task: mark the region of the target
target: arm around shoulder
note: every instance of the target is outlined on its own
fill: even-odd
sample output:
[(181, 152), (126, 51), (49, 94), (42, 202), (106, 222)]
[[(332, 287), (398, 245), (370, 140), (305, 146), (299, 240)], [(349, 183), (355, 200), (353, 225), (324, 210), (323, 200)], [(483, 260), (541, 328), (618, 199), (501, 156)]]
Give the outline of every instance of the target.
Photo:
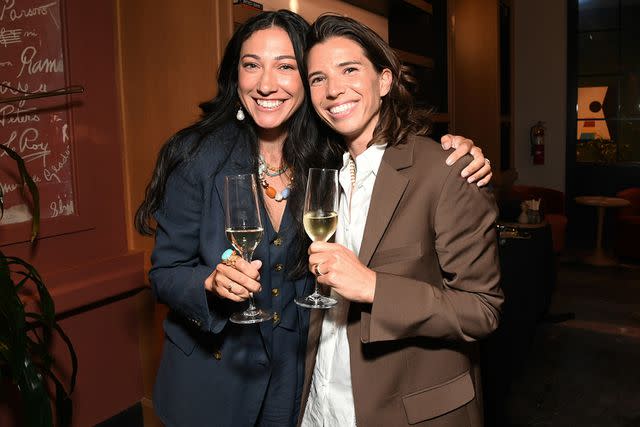
[(442, 283), (429, 283), (413, 278), (377, 272), (375, 299), (371, 309), (370, 321), (363, 323), (362, 342), (392, 340), (410, 337), (422, 336), (452, 340), (473, 341), (486, 336), (497, 327), (503, 296), (499, 283), (500, 277), (495, 228), (497, 210), (493, 196), (487, 189), (468, 184), (459, 174), (465, 162), (451, 169), (442, 186), (435, 211), (434, 228), (435, 243), (429, 236), (426, 244), (434, 245), (438, 263), (443, 277)]

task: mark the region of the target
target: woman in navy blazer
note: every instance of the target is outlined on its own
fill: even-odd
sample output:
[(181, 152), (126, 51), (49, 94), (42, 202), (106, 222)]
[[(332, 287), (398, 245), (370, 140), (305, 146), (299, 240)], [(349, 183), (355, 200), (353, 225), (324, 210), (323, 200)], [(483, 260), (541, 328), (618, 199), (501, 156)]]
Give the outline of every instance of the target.
[[(309, 312), (297, 308), (292, 299), (309, 291), (314, 277), (306, 273), (306, 252), (309, 242), (300, 223), (307, 168), (338, 164), (343, 148), (335, 144), (316, 144), (320, 139), (319, 127), (305, 95), (303, 51), (308, 24), (297, 14), (284, 10), (263, 13), (249, 20), (235, 32), (226, 49), (218, 74), (218, 94), (214, 99), (201, 105), (204, 114), (199, 121), (174, 135), (162, 148), (144, 199), (136, 215), (136, 227), (142, 234), (152, 234), (151, 217), (157, 222), (150, 278), (154, 294), (171, 309), (164, 325), (166, 338), (154, 391), (154, 408), (166, 426), (280, 426), (295, 425), (300, 404)], [(224, 175), (257, 173), (260, 156), (273, 172), (261, 177), (273, 193), (263, 194), (261, 208), (265, 234), (250, 264), (238, 259), (234, 268), (220, 263), (221, 253), (230, 246), (224, 234), (223, 187)], [(229, 315), (240, 310), (250, 291), (254, 292), (257, 305), (275, 312), (273, 321), (247, 326), (228, 322)], [(467, 170), (486, 182), (491, 175), (480, 150), (470, 140), (447, 136), (442, 142), (444, 147), (459, 146), (451, 156), (454, 161), (472, 149), (476, 159)]]

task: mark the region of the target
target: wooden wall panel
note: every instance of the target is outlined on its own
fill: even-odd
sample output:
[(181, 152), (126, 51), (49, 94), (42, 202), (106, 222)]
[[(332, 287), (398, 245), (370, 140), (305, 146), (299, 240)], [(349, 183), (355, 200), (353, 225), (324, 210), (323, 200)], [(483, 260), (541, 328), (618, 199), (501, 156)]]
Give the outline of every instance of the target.
[(499, 39), (498, 4), (497, 0), (451, 0), (449, 4), (451, 29), (450, 34), (450, 90), (452, 131), (470, 138), (481, 146), (486, 156), (491, 160), (494, 173), (494, 179), (499, 180), (500, 158), (499, 61)]
[[(73, 341), (78, 358), (78, 378), (73, 397), (74, 408), (73, 427), (91, 426), (108, 419), (138, 402), (142, 394), (142, 375), (139, 356), (137, 351), (139, 339), (136, 323), (137, 315), (135, 298), (129, 297), (112, 300), (62, 319), (60, 323)], [(69, 367), (63, 342), (57, 341), (53, 351), (59, 362)]]
[[(126, 205), (125, 210), (129, 248), (145, 251), (146, 271), (149, 266), (149, 253), (153, 245), (153, 238), (140, 236), (133, 228), (133, 216), (143, 197), (160, 147), (172, 134), (196, 120), (200, 114), (198, 103), (213, 98), (216, 90), (216, 75), (219, 62), (233, 29), (231, 1), (191, 0), (187, 2), (177, 2), (173, 0), (117, 0), (117, 29), (119, 86), (125, 161)], [(167, 311), (166, 306), (157, 305), (148, 288), (136, 296), (140, 340), (139, 345), (144, 388), (142, 403), (146, 427), (161, 425), (152, 411), (152, 390), (159, 361), (163, 339), (162, 322)]]
[(171, 0), (118, 0), (118, 18), (119, 72), (121, 109), (125, 150), (125, 163), (127, 190), (127, 202), (128, 240), (131, 248), (149, 250), (152, 245), (152, 239), (140, 237), (133, 229), (132, 219), (138, 205), (142, 201), (145, 187), (150, 177), (159, 148), (172, 134), (196, 120), (199, 115), (198, 103), (214, 97), (216, 86), (216, 75), (219, 58), (231, 32), (231, 2), (203, 0), (191, 0), (187, 2), (178, 2)]

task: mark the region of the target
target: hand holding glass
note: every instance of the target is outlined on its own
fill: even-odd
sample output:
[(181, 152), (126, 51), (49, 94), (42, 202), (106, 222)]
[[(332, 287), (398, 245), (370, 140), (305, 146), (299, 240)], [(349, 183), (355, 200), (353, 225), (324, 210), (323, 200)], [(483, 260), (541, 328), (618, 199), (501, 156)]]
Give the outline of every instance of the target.
[[(254, 252), (263, 237), (263, 228), (260, 216), (256, 180), (253, 174), (225, 176), (224, 194), (225, 200), (225, 226), (226, 236), (232, 245), (240, 254), (245, 261), (250, 262)], [(262, 322), (272, 318), (272, 314), (255, 306), (253, 293), (249, 293), (249, 306), (245, 311), (233, 314), (229, 320), (234, 323), (245, 324), (250, 324)]]
[[(337, 227), (338, 219), (339, 190), (338, 179), (338, 171), (334, 169), (321, 169), (311, 168), (309, 172), (304, 204), (303, 225), (309, 237), (314, 241), (328, 241), (333, 235)], [(318, 282), (316, 278), (314, 292), (306, 297), (295, 299), (295, 303), (303, 307), (326, 309), (334, 306), (338, 302), (333, 298), (320, 295)]]

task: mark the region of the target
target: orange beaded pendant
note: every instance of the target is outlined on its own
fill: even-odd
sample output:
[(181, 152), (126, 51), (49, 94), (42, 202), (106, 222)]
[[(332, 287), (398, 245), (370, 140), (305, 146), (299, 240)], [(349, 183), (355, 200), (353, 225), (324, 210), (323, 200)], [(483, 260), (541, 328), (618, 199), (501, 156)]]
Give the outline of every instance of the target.
[(273, 199), (275, 198), (277, 192), (276, 191), (274, 187), (268, 186), (265, 190), (266, 195), (270, 198)]
[[(260, 183), (264, 190), (266, 196), (278, 202), (288, 199), (290, 193), (293, 179), (293, 173), (289, 177), (289, 183), (280, 193), (266, 181), (266, 175), (273, 177), (282, 175), (290, 168), (285, 165), (284, 167), (276, 169), (268, 166), (261, 154), (259, 158), (258, 174)], [(267, 172), (271, 170), (271, 175)]]

